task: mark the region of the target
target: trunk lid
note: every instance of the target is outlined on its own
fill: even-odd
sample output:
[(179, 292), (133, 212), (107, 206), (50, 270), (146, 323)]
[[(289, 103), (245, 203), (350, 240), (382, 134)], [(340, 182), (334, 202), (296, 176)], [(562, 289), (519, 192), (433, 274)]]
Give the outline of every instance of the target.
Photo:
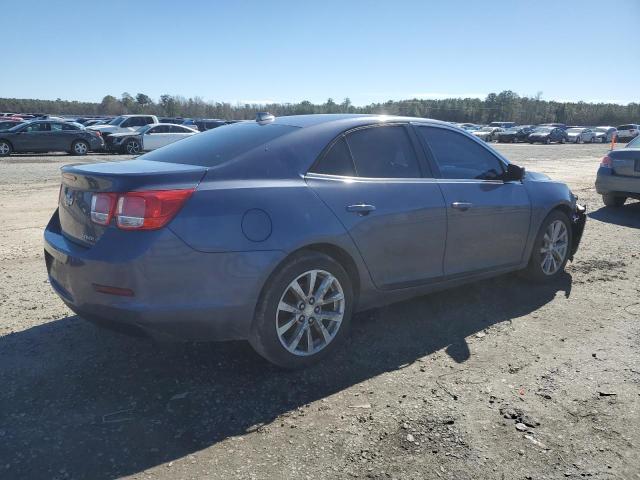
[(626, 148), (622, 149), (614, 150), (607, 155), (612, 159), (612, 166), (614, 174), (621, 176), (640, 177), (640, 149), (632, 148)]
[(116, 228), (111, 225), (103, 226), (92, 222), (90, 217), (92, 195), (96, 192), (125, 192), (151, 190), (184, 189), (196, 188), (208, 168), (193, 165), (159, 162), (143, 160), (129, 160), (125, 161), (90, 164), (70, 165), (62, 168), (62, 182), (59, 198), (59, 215), (62, 232), (70, 240), (87, 247), (93, 246), (108, 228)]

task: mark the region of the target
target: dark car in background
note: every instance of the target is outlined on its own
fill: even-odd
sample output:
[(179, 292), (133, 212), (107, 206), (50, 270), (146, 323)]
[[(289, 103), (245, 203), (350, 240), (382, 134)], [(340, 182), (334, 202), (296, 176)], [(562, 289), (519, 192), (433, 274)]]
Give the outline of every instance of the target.
[(198, 130), (202, 132), (216, 128), (228, 124), (229, 122), (225, 120), (219, 119), (196, 119), (190, 124), (185, 125), (191, 126), (195, 126)]
[(564, 129), (556, 127), (544, 126), (538, 126), (527, 136), (526, 141), (532, 144), (537, 143), (549, 144), (552, 143), (565, 143), (569, 140)]
[(520, 269), (539, 283), (556, 279), (577, 250), (584, 226), (585, 212), (566, 185), (517, 166), (477, 138), (445, 122), (416, 118), (370, 115), (305, 115), (277, 118), (263, 114), (255, 121), (238, 123), (201, 133), (128, 161), (64, 166), (58, 207), (45, 230), (45, 260), (51, 286), (71, 309), (83, 318), (168, 339), (219, 340), (246, 339), (267, 360), (287, 368), (303, 367), (333, 353), (347, 333), (352, 313), (449, 287)]
[(6, 156), (12, 153), (61, 151), (76, 155), (84, 155), (91, 151), (101, 150), (104, 146), (103, 140), (99, 133), (86, 130), (82, 125), (75, 123), (45, 120), (36, 120), (21, 124), (5, 131), (0, 132), (0, 156)]
[(534, 127), (529, 125), (523, 125), (510, 128), (504, 131), (497, 133), (496, 138), (499, 143), (513, 143), (522, 142), (526, 141), (529, 134), (533, 132)]
[(625, 148), (618, 149), (610, 151), (602, 160), (598, 170), (595, 184), (597, 193), (602, 195), (603, 203), (609, 207), (619, 207), (623, 206), (628, 197), (640, 200), (640, 135), (627, 144)]

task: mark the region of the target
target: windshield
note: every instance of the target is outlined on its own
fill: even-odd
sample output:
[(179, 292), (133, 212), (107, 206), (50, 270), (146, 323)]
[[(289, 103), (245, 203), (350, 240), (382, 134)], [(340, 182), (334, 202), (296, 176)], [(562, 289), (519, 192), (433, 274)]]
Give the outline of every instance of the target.
[(157, 125), (158, 124), (148, 124), (137, 129), (138, 132), (140, 133), (144, 133), (150, 129), (151, 128)]
[(551, 132), (552, 128), (550, 127), (538, 127), (533, 131), (540, 133), (547, 133)]
[(10, 132), (14, 131), (18, 131), (20, 129), (24, 126), (28, 124), (30, 122), (26, 122), (24, 123), (20, 123), (13, 127), (7, 130)]
[(598, 127), (595, 130), (598, 132), (605, 132), (605, 134), (608, 130), (608, 128)]
[(571, 128), (567, 130), (567, 133), (580, 133), (584, 130), (580, 128)]
[(124, 117), (120, 116), (113, 119), (109, 122), (108, 121), (108, 125), (119, 125), (124, 119)]
[(640, 148), (640, 136), (638, 136), (627, 144), (626, 147), (627, 148)]
[(173, 163), (179, 163), (209, 167), (216, 166), (233, 159), (257, 147), (272, 141), (279, 137), (297, 130), (298, 127), (276, 124), (260, 125), (254, 122), (242, 122), (223, 126), (187, 138), (146, 154), (142, 158), (146, 160)]

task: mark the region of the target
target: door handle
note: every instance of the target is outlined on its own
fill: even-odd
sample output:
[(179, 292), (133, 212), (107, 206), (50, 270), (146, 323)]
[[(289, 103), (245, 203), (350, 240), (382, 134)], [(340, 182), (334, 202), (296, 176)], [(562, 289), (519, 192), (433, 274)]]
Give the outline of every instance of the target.
[(453, 202), (451, 205), (452, 208), (457, 209), (463, 211), (465, 211), (473, 207), (473, 204), (469, 202)]
[(366, 216), (367, 215), (371, 212), (376, 210), (376, 206), (362, 203), (360, 204), (350, 205), (346, 207), (347, 212), (352, 212), (357, 213), (362, 216)]

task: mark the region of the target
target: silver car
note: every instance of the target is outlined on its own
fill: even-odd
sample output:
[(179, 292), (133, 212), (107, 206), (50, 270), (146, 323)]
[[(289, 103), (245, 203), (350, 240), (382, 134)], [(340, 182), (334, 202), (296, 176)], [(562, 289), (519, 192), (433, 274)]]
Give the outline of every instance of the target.
[(610, 142), (617, 137), (617, 130), (615, 127), (607, 126), (601, 126), (593, 128), (597, 141), (600, 141), (600, 143), (606, 143)]
[(566, 130), (568, 141), (572, 143), (596, 143), (596, 137), (595, 133), (592, 129), (583, 127), (573, 127)]

